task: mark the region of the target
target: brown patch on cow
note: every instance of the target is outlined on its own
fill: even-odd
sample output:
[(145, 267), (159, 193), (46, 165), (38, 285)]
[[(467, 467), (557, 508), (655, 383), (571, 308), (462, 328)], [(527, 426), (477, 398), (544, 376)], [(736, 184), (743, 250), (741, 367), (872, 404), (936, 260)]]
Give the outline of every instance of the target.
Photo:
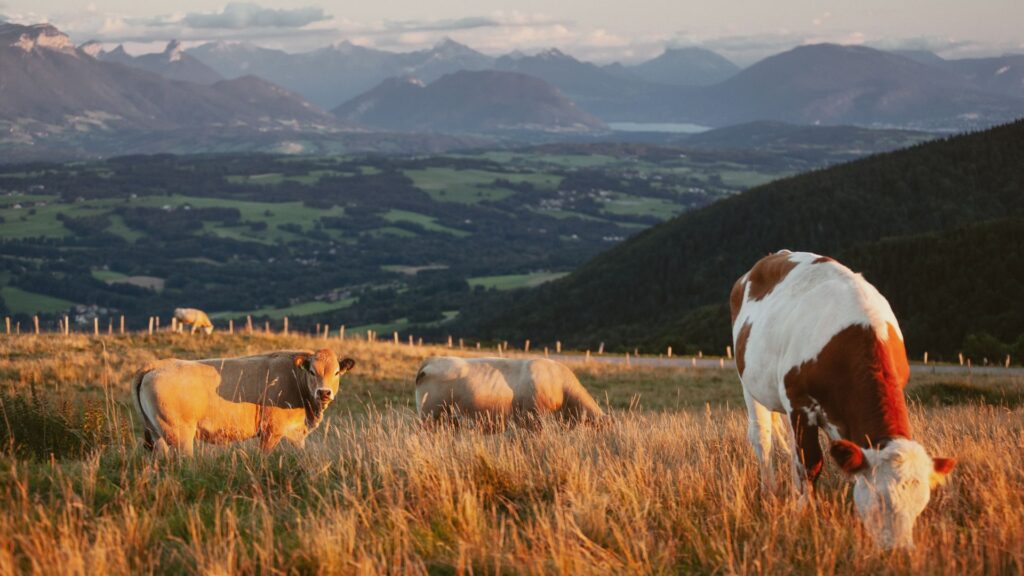
[(752, 326), (748, 321), (742, 327), (736, 339), (735, 345), (736, 347), (736, 365), (740, 376), (742, 377), (745, 367), (745, 351)]
[(785, 279), (788, 274), (797, 266), (797, 262), (790, 260), (791, 252), (779, 252), (763, 258), (757, 262), (748, 274), (748, 281), (750, 285), (749, 298), (758, 302), (771, 293), (774, 288)]
[(819, 256), (812, 261), (812, 264), (835, 262), (836, 261), (832, 258), (827, 256)]
[(732, 323), (735, 324), (736, 319), (738, 316), (743, 304), (744, 294), (746, 284), (745, 277), (740, 277), (733, 285), (730, 295), (730, 306)]
[(794, 410), (811, 407), (816, 401), (824, 412), (829, 422), (837, 427), (841, 435), (862, 446), (876, 445), (887, 439), (898, 437), (912, 438), (907, 408), (903, 393), (909, 374), (903, 343), (895, 333), (895, 328), (889, 325), (889, 338), (882, 342), (870, 326), (853, 325), (836, 334), (820, 352), (816, 358), (791, 369), (784, 379), (787, 396)]
[(848, 474), (852, 474), (864, 468), (866, 465), (863, 452), (859, 446), (852, 442), (845, 440), (839, 440), (832, 444), (830, 449), (830, 453), (839, 466)]

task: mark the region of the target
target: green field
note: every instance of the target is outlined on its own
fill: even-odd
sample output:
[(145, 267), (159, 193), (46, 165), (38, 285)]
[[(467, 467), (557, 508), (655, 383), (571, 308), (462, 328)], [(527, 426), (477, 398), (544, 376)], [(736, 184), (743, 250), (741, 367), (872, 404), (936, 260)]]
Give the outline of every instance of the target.
[(479, 170), (460, 170), (449, 168), (431, 167), (433, 168), (407, 170), (403, 172), (413, 180), (415, 186), (427, 192), (434, 201), (474, 204), (484, 201), (500, 200), (509, 196), (514, 192), (507, 189), (493, 186), (495, 180), (502, 179), (515, 183), (528, 182), (541, 189), (555, 189), (561, 181), (561, 176), (543, 173), (531, 173), (527, 174), (491, 172)]
[(535, 272), (527, 274), (517, 274), (490, 276), (470, 278), (467, 280), (471, 287), (481, 286), (488, 289), (509, 290), (532, 287), (558, 279), (568, 274), (567, 272)]
[(64, 311), (73, 306), (73, 302), (27, 291), (11, 286), (0, 287), (0, 294), (3, 298), (8, 308), (12, 313), (19, 314), (54, 313)]
[(668, 219), (680, 213), (682, 209), (679, 205), (660, 198), (647, 198), (618, 193), (613, 193), (611, 198), (604, 203), (603, 211), (612, 214), (634, 216), (648, 216), (658, 218), (663, 220)]
[(267, 317), (271, 319), (280, 319), (286, 317), (297, 317), (327, 312), (347, 308), (355, 302), (355, 298), (345, 298), (334, 302), (316, 301), (298, 304), (283, 308), (267, 307), (249, 311), (231, 311), (221, 312), (210, 314), (211, 318), (224, 320), (242, 318), (246, 316), (261, 317)]
[(428, 231), (438, 232), (452, 235), (458, 237), (467, 237), (471, 233), (446, 226), (437, 223), (436, 218), (417, 213), (401, 210), (391, 209), (381, 217), (390, 222), (411, 222), (419, 225)]

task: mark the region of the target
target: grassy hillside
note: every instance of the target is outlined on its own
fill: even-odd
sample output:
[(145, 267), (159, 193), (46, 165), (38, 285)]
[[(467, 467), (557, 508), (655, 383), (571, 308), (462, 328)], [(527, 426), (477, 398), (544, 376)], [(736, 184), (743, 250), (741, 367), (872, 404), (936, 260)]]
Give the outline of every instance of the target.
[[(905, 554), (878, 554), (857, 524), (846, 479), (829, 461), (816, 505), (809, 510), (787, 497), (764, 498), (746, 435), (739, 383), (733, 370), (700, 370), (571, 364), (585, 385), (616, 417), (609, 430), (546, 428), (538, 433), (483, 434), (472, 429), (424, 431), (412, 414), (413, 376), (423, 356), (453, 352), (443, 348), (261, 335), (196, 337), (163, 333), (153, 336), (0, 337), (0, 574), (204, 574), (317, 573), (321, 574), (584, 573), (591, 574), (714, 573), (970, 574), (1019, 572), (1024, 568), (1023, 477), (1016, 471), (1014, 439), (1024, 434), (1024, 384), (1019, 376), (913, 376), (910, 391), (914, 432), (932, 452), (959, 459), (949, 484), (937, 493), (915, 528), (917, 548)], [(232, 447), (204, 447), (191, 462), (156, 462), (143, 450), (128, 385), (133, 371), (155, 358), (229, 356), (326, 345), (355, 358), (357, 365), (302, 453), (286, 446), (264, 458), (251, 441)], [(788, 463), (777, 461), (777, 477), (788, 479)]]
[[(1024, 121), (982, 132), (938, 141), (770, 183), (687, 214), (641, 233), (589, 262), (571, 275), (527, 293), (518, 293), (464, 312), (466, 333), (539, 341), (561, 339), (580, 345), (637, 346), (718, 349), (728, 342), (728, 323), (724, 308), (731, 283), (764, 254), (780, 249), (808, 250), (839, 257), (893, 295), (897, 315), (907, 323), (910, 349), (954, 354), (972, 333), (997, 334), (1005, 342), (1014, 342), (1024, 331), (1020, 318), (1024, 300), (1020, 279), (1019, 222), (1013, 220), (963, 231), (958, 228), (1024, 215)], [(982, 307), (965, 308), (985, 293), (995, 293), (1002, 308), (999, 314), (981, 313)], [(927, 291), (932, 303), (919, 305), (915, 298)]]

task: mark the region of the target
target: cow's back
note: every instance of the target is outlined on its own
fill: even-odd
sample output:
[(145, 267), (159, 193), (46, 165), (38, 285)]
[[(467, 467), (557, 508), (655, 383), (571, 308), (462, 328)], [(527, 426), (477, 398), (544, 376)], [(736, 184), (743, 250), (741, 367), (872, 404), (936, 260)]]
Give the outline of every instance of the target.
[(816, 360), (838, 338), (856, 338), (858, 342), (867, 339), (867, 344), (896, 339), (902, 351), (902, 335), (888, 302), (863, 277), (831, 259), (814, 254), (783, 251), (762, 259), (734, 285), (730, 300), (733, 318), (733, 334), (737, 366), (745, 389), (762, 404), (775, 411), (786, 411), (789, 402), (782, 387), (787, 375)]

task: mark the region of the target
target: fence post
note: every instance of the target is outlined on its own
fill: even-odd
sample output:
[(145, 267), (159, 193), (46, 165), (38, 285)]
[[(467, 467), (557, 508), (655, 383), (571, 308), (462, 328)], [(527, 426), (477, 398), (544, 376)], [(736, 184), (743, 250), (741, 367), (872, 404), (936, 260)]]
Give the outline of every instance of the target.
[(459, 349), (462, 350), (464, 349), (464, 340), (463, 338), (459, 338)]
[(417, 346), (419, 347), (423, 347), (424, 344), (423, 339), (422, 337), (418, 337), (417, 340)]
[(923, 361), (926, 366), (928, 363), (928, 353), (929, 352), (925, 351), (923, 357)]
[(409, 347), (413, 347), (414, 345), (414, 339), (412, 334), (409, 334), (408, 337), (408, 345)]
[(171, 326), (170, 328), (172, 333), (177, 333), (178, 329), (177, 317), (172, 317), (171, 322)]
[(233, 319), (229, 319), (229, 328), (228, 326), (229, 335), (233, 335), (234, 333), (234, 326)]
[(528, 338), (524, 343), (524, 353), (528, 353), (530, 348), (530, 341)]
[(545, 358), (549, 357), (549, 350), (547, 346), (545, 346), (544, 349), (544, 354)]
[(604, 342), (600, 342), (598, 351), (598, 355), (603, 355), (604, 351), (605, 344)]
[(1004, 364), (1005, 368), (1010, 368), (1011, 364), (1011, 357), (1008, 353), (1005, 358), (1005, 362)]
[(627, 351), (625, 354), (625, 363), (628, 368), (630, 365), (630, 353)]
[(323, 339), (325, 340), (329, 339), (330, 329), (330, 325), (325, 323), (323, 331)]
[(962, 352), (961, 351), (958, 355), (959, 359), (959, 363), (962, 367), (964, 364), (964, 356)]
[(283, 319), (283, 334), (287, 336), (289, 331), (289, 325), (288, 318), (286, 315)]
[(99, 324), (98, 317), (94, 317), (94, 336), (99, 336)]
[(478, 340), (476, 343), (476, 349), (479, 350), (481, 349), (481, 344)]
[(123, 335), (125, 334), (125, 317), (122, 313), (122, 315), (120, 315), (120, 334)]
[(726, 355), (727, 359), (732, 359), (732, 348), (731, 346), (727, 346), (726, 351)]
[(724, 359), (722, 358), (720, 358), (720, 369), (724, 369)]
[(320, 335), (321, 324), (320, 323), (316, 323), (315, 325), (316, 331), (316, 335)]
[(113, 335), (113, 320), (112, 318), (108, 318), (108, 335)]
[(150, 336), (153, 334), (154, 324), (154, 319), (151, 315), (149, 318), (149, 327), (148, 331)]
[(699, 350), (697, 356), (697, 357), (702, 359), (703, 358), (703, 354), (702, 351)]
[(670, 358), (672, 357), (672, 348), (673, 347), (669, 346), (667, 348), (667, 357)]
[(448, 348), (452, 348), (453, 346), (453, 339), (451, 335), (449, 335), (447, 339), (447, 346)]
[(9, 336), (11, 333), (11, 321), (10, 317), (5, 317), (5, 322), (6, 332)]
[(393, 341), (396, 346), (399, 344), (399, 335), (397, 331), (394, 331), (393, 334)]
[(693, 357), (691, 357), (691, 366), (695, 368), (697, 367), (697, 357), (695, 356)]
[(246, 330), (248, 334), (252, 334), (253, 330), (253, 326), (252, 319), (251, 315), (247, 315), (246, 319)]
[(34, 315), (33, 319), (34, 323), (34, 331), (37, 336), (40, 332), (39, 317)]
[(561, 341), (556, 341), (556, 347), (555, 345), (556, 354), (561, 354), (562, 350), (562, 345)]

